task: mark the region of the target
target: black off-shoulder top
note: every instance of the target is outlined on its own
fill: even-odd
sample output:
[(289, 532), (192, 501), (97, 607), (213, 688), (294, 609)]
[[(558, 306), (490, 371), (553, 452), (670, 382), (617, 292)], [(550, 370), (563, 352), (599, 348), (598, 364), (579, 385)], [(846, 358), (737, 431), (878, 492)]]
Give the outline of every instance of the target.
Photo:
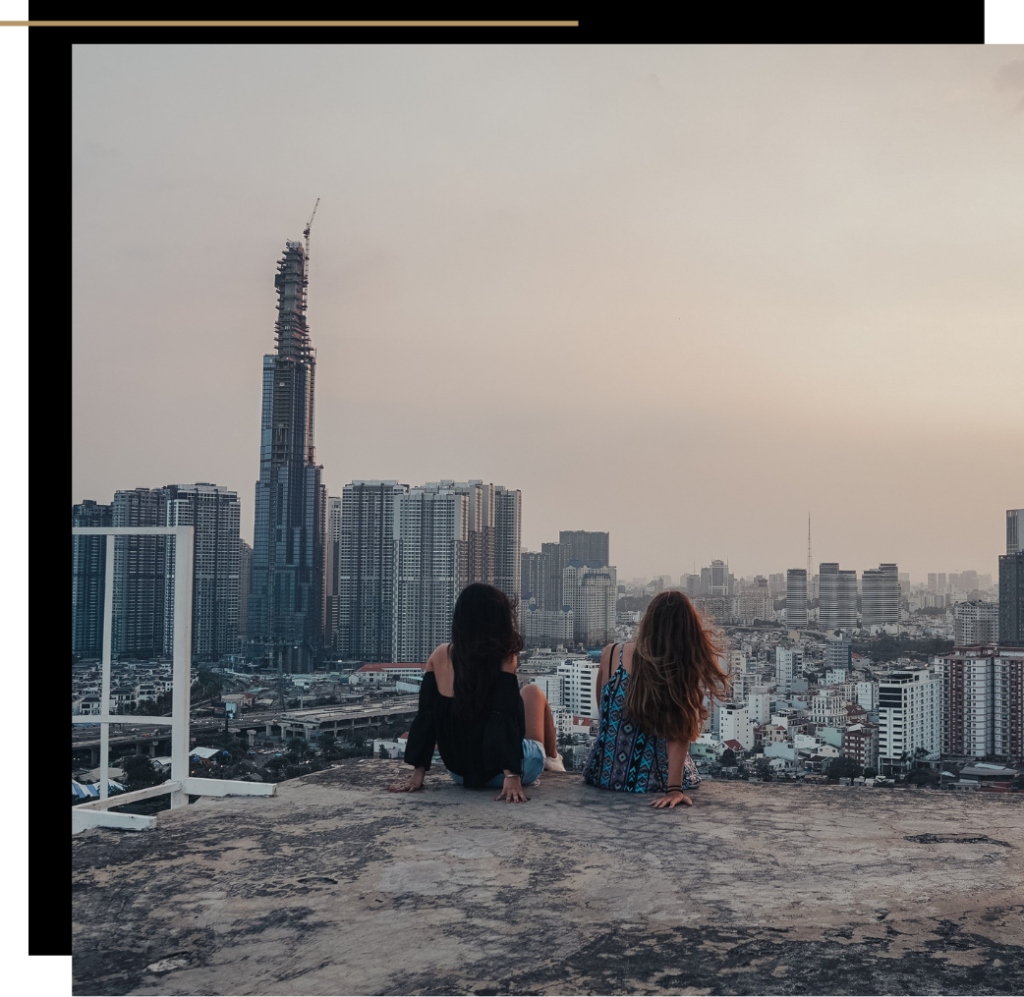
[(404, 760), (416, 767), (430, 768), (435, 743), (447, 769), (461, 776), (466, 788), (480, 788), (505, 769), (522, 775), (523, 748), (522, 743), (525, 734), (525, 711), (516, 675), (502, 671), (493, 691), (489, 710), (476, 721), (467, 721), (455, 715), (455, 699), (440, 694), (433, 671), (425, 673), (419, 696), (418, 713), (411, 726)]

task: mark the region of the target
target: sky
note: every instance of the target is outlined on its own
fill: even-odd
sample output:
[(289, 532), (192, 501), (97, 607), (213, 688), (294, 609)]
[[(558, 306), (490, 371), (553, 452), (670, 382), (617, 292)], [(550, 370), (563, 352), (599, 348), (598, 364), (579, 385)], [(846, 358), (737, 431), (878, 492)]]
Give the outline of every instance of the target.
[(330, 495), (354, 479), (481, 479), (523, 490), (523, 548), (535, 550), (563, 529), (607, 530), (619, 578), (685, 573), (722, 557), (739, 577), (805, 565), (809, 514), (814, 558), (861, 571), (893, 560), (916, 581), (932, 570), (995, 573), (1005, 545), (1005, 510), (1024, 506), (1024, 46), (120, 46), (76, 45), (73, 60), (73, 500), (111, 501), (114, 490), (207, 480), (237, 490), (249, 542), (258, 459), (262, 354), (274, 351), (275, 267), (287, 239), (298, 239), (314, 205), (308, 320), (317, 351), (316, 450)]

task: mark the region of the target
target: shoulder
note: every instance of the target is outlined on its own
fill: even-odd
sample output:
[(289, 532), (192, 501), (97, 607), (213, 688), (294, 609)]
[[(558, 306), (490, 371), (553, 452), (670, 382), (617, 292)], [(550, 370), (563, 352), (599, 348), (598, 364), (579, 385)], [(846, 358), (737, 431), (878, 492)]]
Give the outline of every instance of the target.
[(449, 652), (449, 645), (444, 644), (438, 646), (430, 656), (424, 668), (424, 672), (431, 672), (436, 671), (438, 667), (443, 667), (450, 663)]

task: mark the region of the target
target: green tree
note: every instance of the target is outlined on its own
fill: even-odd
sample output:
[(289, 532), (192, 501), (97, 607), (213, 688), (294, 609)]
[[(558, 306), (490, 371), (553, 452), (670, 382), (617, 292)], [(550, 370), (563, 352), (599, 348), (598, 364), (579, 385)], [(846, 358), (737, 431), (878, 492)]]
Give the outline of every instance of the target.
[(165, 776), (153, 767), (150, 757), (141, 754), (125, 755), (121, 760), (121, 765), (127, 790), (133, 790), (145, 788), (159, 784), (165, 781)]
[(830, 763), (827, 770), (828, 779), (837, 781), (840, 778), (856, 778), (863, 774), (863, 768), (852, 758), (843, 756), (833, 759)]
[(383, 760), (389, 759), (390, 757), (386, 748), (382, 743), (379, 750), (378, 757)]
[(726, 767), (730, 767), (735, 766), (737, 761), (735, 751), (732, 749), (725, 749), (722, 753), (719, 760), (722, 765)]

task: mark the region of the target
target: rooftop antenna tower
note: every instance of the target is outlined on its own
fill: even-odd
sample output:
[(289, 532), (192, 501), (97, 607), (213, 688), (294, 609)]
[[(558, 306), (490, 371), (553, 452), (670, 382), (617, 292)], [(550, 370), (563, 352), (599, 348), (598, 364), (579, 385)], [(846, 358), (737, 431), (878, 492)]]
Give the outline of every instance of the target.
[(807, 559), (807, 581), (809, 587), (812, 576), (812, 558), (811, 535), (811, 518), (809, 512), (808, 517), (808, 536)]

